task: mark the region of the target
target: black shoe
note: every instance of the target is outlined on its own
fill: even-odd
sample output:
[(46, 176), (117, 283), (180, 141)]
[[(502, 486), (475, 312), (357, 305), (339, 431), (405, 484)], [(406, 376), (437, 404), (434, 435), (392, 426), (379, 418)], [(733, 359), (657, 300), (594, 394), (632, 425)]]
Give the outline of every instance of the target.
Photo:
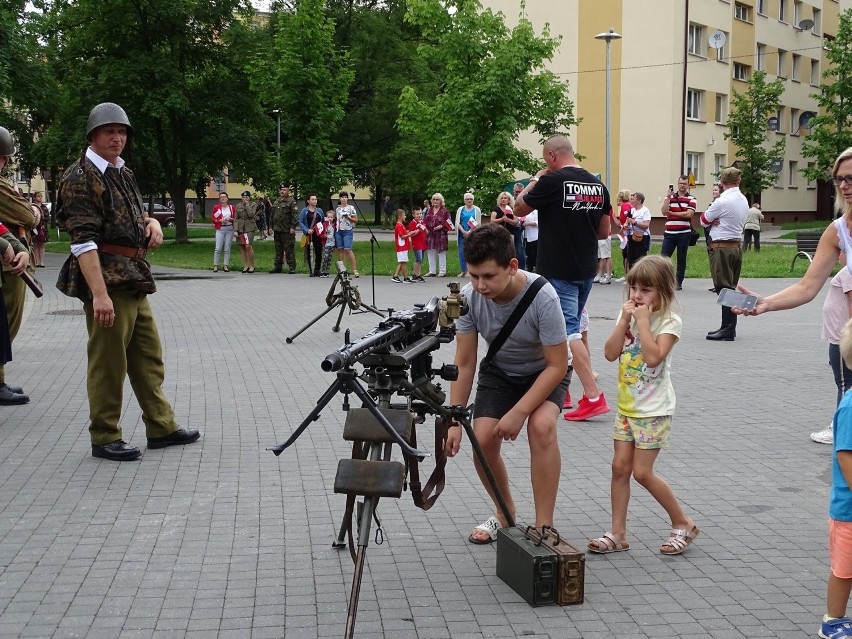
[(296, 270), (294, 269), (290, 269), (288, 272), (288, 274), (296, 274)]
[(153, 438), (148, 438), (147, 443), (148, 449), (157, 449), (175, 445), (183, 445), (195, 442), (200, 438), (200, 434), (198, 430), (194, 429), (185, 429), (181, 428), (163, 437)]
[(725, 327), (716, 330), (711, 332), (706, 335), (706, 340), (717, 341), (734, 341), (736, 336), (735, 330)]
[(30, 401), (28, 396), (21, 393), (15, 393), (11, 388), (4, 384), (0, 388), (0, 405), (20, 405), (28, 403)]
[(6, 388), (10, 391), (15, 394), (21, 395), (25, 393), (21, 387), (11, 386), (7, 384), (3, 383), (5, 384), (0, 384), (0, 388), (6, 387), (4, 388)]
[(93, 457), (102, 458), (114, 461), (131, 461), (139, 458), (142, 454), (139, 448), (128, 444), (122, 440), (118, 440), (105, 445), (92, 445), (92, 453)]
[(279, 267), (276, 267), (269, 271), (270, 274), (281, 273), (284, 271)]

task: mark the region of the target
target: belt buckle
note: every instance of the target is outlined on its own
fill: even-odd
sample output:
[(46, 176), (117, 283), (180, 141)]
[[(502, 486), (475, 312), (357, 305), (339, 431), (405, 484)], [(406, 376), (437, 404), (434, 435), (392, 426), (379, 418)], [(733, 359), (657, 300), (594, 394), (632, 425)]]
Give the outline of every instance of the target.
[(138, 259), (144, 259), (146, 253), (146, 249), (142, 248), (137, 248), (135, 257)]

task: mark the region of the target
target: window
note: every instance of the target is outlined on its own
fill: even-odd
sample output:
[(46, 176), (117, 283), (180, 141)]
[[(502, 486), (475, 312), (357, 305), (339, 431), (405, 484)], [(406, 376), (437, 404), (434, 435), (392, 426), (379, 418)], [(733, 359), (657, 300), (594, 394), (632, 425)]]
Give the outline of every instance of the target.
[(722, 169), (726, 167), (727, 163), (725, 154), (714, 154), (714, 176), (717, 177), (720, 175)]
[(787, 19), (788, 7), (787, 9), (788, 0), (779, 0), (779, 21), (786, 23)]
[(765, 7), (766, 1), (764, 0), (757, 0), (756, 7), (757, 5), (757, 10), (758, 14), (762, 15), (766, 15), (765, 11)]
[(810, 65), (810, 85), (815, 87), (819, 85), (820, 74), (819, 69), (819, 61), (812, 58)]
[(788, 188), (797, 188), (798, 176), (798, 162), (796, 161), (790, 160), (789, 163)]
[(797, 83), (799, 80), (801, 56), (796, 54), (792, 54), (792, 62), (791, 79)]
[(790, 135), (799, 135), (799, 116), (800, 110), (796, 108), (791, 107), (790, 112)]
[(787, 52), (781, 49), (778, 49), (777, 56), (778, 63), (777, 76), (780, 78), (787, 78)]
[(739, 20), (747, 22), (751, 22), (751, 7), (739, 3), (735, 3), (735, 18)]
[(715, 112), (715, 122), (719, 124), (724, 124), (727, 117), (727, 96), (724, 94), (716, 94), (715, 103), (716, 107)]
[(687, 119), (694, 120), (701, 120), (702, 93), (704, 92), (692, 89), (687, 89), (686, 115)]
[(770, 129), (775, 131), (777, 133), (784, 134), (783, 119), (783, 108), (779, 108), (772, 117), (775, 118), (776, 125), (774, 128), (770, 127)]
[(691, 23), (690, 22), (688, 29), (688, 52), (693, 55), (704, 56), (704, 27)]
[[(806, 180), (806, 187), (809, 188), (815, 188), (816, 186), (814, 182), (814, 180), (809, 177)], [(815, 162), (808, 162), (807, 166), (808, 170), (813, 170), (815, 166)]]
[(686, 152), (686, 174), (692, 173), (696, 183), (702, 183), (701, 164), (702, 164), (701, 160), (703, 154), (691, 152)]
[(813, 8), (812, 18), (814, 23), (814, 25), (811, 30), (813, 34), (819, 36), (822, 30), (821, 25), (821, 9)]
[(798, 26), (802, 19), (802, 2), (799, 0), (794, 0), (793, 7), (793, 25)]
[(758, 43), (756, 46), (756, 51), (755, 66), (756, 70), (765, 70), (766, 46), (763, 44)]
[(733, 75), (734, 79), (747, 82), (749, 79), (749, 69), (748, 65), (743, 64), (734, 62), (733, 68)]
[(727, 62), (728, 52), (728, 41), (730, 40), (729, 33), (723, 32), (725, 36), (725, 43), (720, 47), (716, 49), (716, 60), (720, 62)]

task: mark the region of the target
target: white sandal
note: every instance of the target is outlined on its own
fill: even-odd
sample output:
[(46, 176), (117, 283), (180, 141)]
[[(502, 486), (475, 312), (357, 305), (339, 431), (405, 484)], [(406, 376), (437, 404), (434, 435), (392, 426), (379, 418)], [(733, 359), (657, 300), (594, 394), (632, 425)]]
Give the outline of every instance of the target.
[[(469, 537), (470, 543), (481, 545), (493, 543), (496, 539), (498, 530), (504, 526), (493, 516), (481, 524), (475, 527)], [(478, 531), (488, 533), (488, 539), (480, 539), (473, 536), (473, 532)]]

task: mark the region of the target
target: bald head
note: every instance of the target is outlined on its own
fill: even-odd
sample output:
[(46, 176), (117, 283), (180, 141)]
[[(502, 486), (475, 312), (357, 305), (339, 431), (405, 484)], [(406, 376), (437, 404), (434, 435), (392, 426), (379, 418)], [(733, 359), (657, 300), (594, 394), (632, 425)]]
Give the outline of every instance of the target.
[(569, 139), (565, 136), (560, 134), (556, 134), (547, 139), (544, 144), (543, 151), (543, 157), (547, 165), (550, 170), (557, 170), (569, 163), (575, 162), (573, 147)]

